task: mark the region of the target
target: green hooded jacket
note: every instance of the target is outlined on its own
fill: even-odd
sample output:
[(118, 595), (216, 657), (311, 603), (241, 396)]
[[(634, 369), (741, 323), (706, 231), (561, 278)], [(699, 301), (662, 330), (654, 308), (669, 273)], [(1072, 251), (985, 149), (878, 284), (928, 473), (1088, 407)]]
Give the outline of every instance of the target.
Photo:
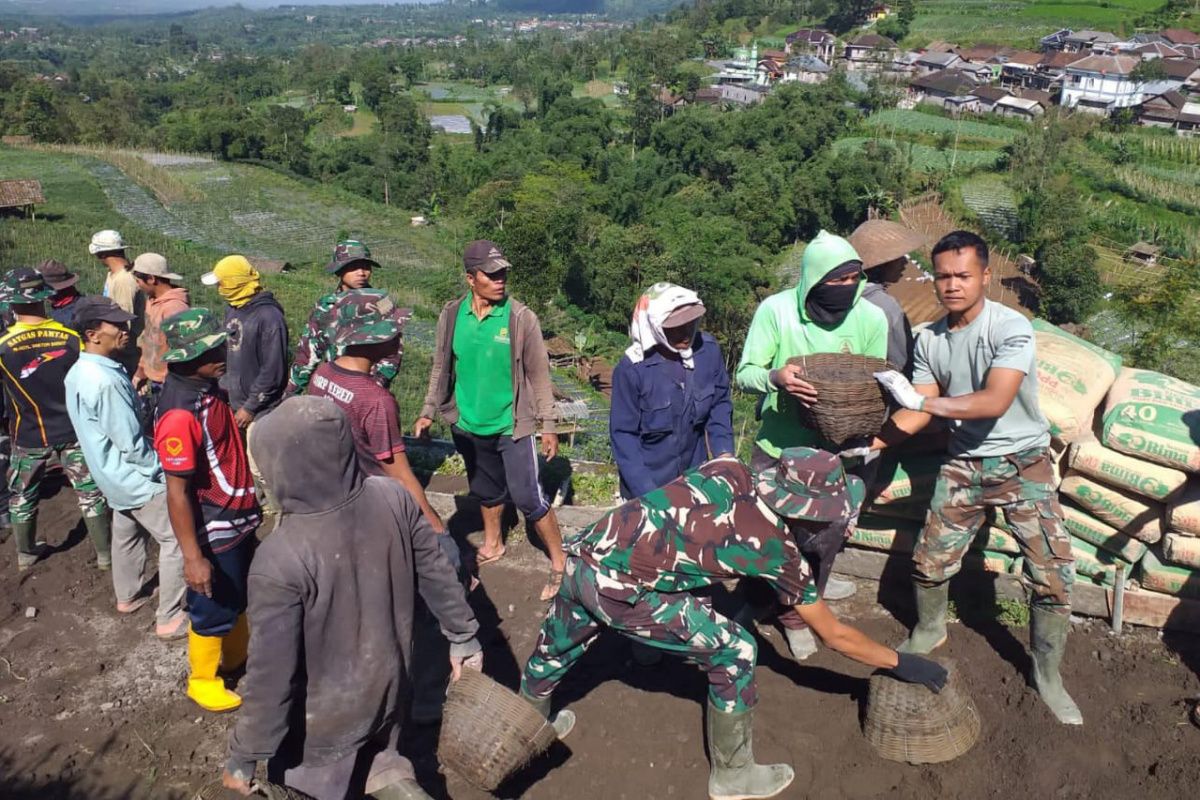
[(848, 261), (861, 259), (846, 239), (821, 231), (808, 245), (802, 257), (799, 286), (775, 294), (763, 301), (756, 312), (750, 327), (736, 374), (736, 382), (742, 389), (765, 395), (761, 407), (761, 426), (755, 443), (769, 455), (777, 458), (782, 449), (798, 446), (820, 447), (826, 444), (818, 432), (801, 424), (794, 399), (782, 395), (769, 379), (770, 372), (783, 366), (793, 356), (837, 352), (865, 355), (883, 359), (887, 358), (888, 320), (879, 306), (861, 300), (864, 282), (860, 282), (854, 305), (841, 323), (835, 326), (822, 325), (810, 319), (805, 308), (805, 298), (830, 272)]

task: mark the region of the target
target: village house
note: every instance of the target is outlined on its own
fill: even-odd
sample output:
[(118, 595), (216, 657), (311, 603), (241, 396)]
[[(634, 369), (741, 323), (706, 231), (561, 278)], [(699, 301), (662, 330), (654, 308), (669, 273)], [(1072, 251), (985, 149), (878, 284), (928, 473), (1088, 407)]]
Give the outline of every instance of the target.
[(934, 40), (924, 48), (924, 52), (931, 53), (936, 53), (957, 52), (960, 46), (940, 40)]
[(898, 49), (896, 44), (889, 38), (871, 33), (860, 36), (845, 45), (843, 56), (849, 69), (879, 69), (888, 64), (893, 60)]
[(800, 29), (788, 35), (785, 40), (785, 49), (788, 55), (811, 55), (815, 56), (825, 63), (830, 65), (837, 54), (837, 39), (829, 32), (817, 29)]
[(721, 102), (738, 106), (750, 106), (762, 103), (766, 98), (769, 92), (769, 86), (725, 84), (719, 87)]
[[(1140, 44), (1130, 47), (1122, 48), (1121, 53), (1134, 55), (1144, 60), (1156, 59), (1172, 59), (1183, 58), (1182, 53), (1166, 42), (1155, 42)], [(1131, 41), (1130, 45), (1135, 45)]]
[(756, 84), (765, 86), (776, 82), (782, 79), (785, 73), (783, 63), (771, 58), (759, 59), (757, 66), (757, 75)]
[(957, 67), (957, 70), (967, 75), (977, 84), (982, 84), (991, 83), (997, 75), (998, 67), (995, 72), (993, 67), (985, 64), (969, 63), (964, 63)]
[(1102, 51), (1106, 47), (1120, 41), (1116, 35), (1108, 32), (1087, 30), (1070, 33), (1064, 38), (1061, 49), (1065, 52), (1074, 53), (1094, 52), (1098, 49)]
[(1186, 99), (1179, 91), (1171, 91), (1148, 97), (1138, 106), (1136, 111), (1138, 124), (1148, 127), (1168, 128), (1173, 130), (1177, 127), (1180, 115), (1186, 103)]
[(919, 56), (914, 63), (917, 75), (922, 76), (935, 72), (956, 67), (964, 64), (964, 60), (957, 54), (952, 52), (944, 53), (927, 53)]
[(1200, 35), (1184, 29), (1171, 28), (1173, 29), (1166, 29), (1161, 32), (1162, 37), (1169, 43), (1173, 45), (1200, 45)]
[(1071, 29), (1062, 29), (1039, 39), (1039, 44), (1042, 51), (1046, 53), (1058, 52), (1063, 50), (1066, 38), (1072, 34)]
[(823, 83), (828, 77), (832, 69), (829, 65), (814, 55), (800, 55), (789, 60), (785, 66), (782, 82), (796, 82), (804, 84), (814, 84)]
[(971, 93), (978, 101), (978, 111), (981, 113), (988, 113), (993, 111), (997, 102), (1012, 95), (1010, 91), (1004, 88), (993, 86), (980, 86), (972, 90)]
[(1193, 93), (1200, 93), (1200, 60), (1184, 59), (1161, 60), (1161, 65), (1165, 80), (1181, 82), (1184, 90)]
[(1039, 63), (1035, 72), (1030, 77), (1028, 84), (1031, 88), (1057, 93), (1065, 80), (1067, 66), (1079, 59), (1077, 53), (1059, 52), (1047, 53)]
[(1038, 98), (1027, 96), (1016, 96), (1010, 95), (997, 100), (993, 108), (993, 112), (1000, 116), (1029, 120), (1045, 114), (1048, 105), (1053, 105)]
[(892, 11), (891, 7), (885, 4), (877, 4), (867, 11), (866, 19), (870, 23), (877, 22), (885, 18), (890, 15)]
[(1008, 56), (1007, 60), (1001, 65), (1000, 74), (1000, 83), (1003, 87), (1011, 89), (1028, 87), (1032, 85), (1032, 80), (1042, 55), (1031, 51), (1016, 51)]
[(956, 99), (970, 95), (976, 83), (968, 76), (958, 70), (944, 70), (915, 78), (909, 84), (910, 94), (915, 102), (924, 102), (945, 107), (948, 99), (955, 98), (952, 106), (961, 107), (965, 101)]
[(1064, 107), (1105, 115), (1117, 109), (1133, 107), (1141, 103), (1144, 83), (1133, 79), (1132, 74), (1140, 61), (1136, 57), (1117, 55), (1089, 55), (1078, 60), (1067, 66), (1060, 101)]

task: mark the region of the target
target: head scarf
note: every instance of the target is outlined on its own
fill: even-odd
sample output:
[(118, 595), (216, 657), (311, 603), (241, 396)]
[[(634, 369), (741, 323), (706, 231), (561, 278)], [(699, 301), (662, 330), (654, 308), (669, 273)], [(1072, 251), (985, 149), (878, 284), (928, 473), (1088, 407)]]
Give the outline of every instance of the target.
[(821, 282), (810, 290), (805, 300), (806, 310), (810, 318), (821, 325), (840, 325), (848, 314), (856, 299), (859, 288), (859, 281), (843, 285), (830, 285), (830, 281), (856, 275), (861, 279), (862, 266), (860, 261), (850, 261), (835, 268), (825, 275)]
[(220, 260), (213, 269), (213, 274), (217, 280), (218, 293), (231, 305), (236, 308), (246, 304), (261, 288), (260, 275), (245, 257), (238, 255), (231, 255)]
[(654, 346), (660, 346), (679, 355), (685, 368), (694, 370), (693, 349), (678, 350), (668, 342), (663, 330), (663, 323), (672, 312), (681, 307), (701, 303), (698, 295), (691, 290), (666, 282), (661, 282), (653, 285), (641, 296), (635, 308), (630, 325), (630, 336), (632, 343), (625, 352), (632, 363), (640, 363)]

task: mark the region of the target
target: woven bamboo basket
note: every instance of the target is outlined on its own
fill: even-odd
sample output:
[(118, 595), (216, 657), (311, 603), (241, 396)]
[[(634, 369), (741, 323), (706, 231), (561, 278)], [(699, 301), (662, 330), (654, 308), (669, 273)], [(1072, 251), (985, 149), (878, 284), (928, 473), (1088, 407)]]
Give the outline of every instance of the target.
[(461, 678), (452, 684), (447, 694), (438, 746), (438, 757), (441, 764), (455, 772), (476, 787), (491, 792), (512, 774), (548, 748), (556, 739), (555, 731), (548, 721), (517, 694), (477, 671), (464, 670)]
[(939, 763), (951, 760), (967, 752), (977, 741), (981, 726), (979, 715), (972, 702), (961, 687), (952, 663), (943, 662), (950, 675), (941, 693), (934, 693), (921, 684), (905, 683), (883, 672), (876, 673), (870, 678), (867, 704), (863, 727), (866, 739), (883, 758), (913, 764)]
[[(255, 782), (255, 792), (250, 796), (272, 800), (314, 800), (311, 796), (290, 787), (264, 782)], [(224, 787), (220, 779), (206, 784), (198, 791), (193, 800), (241, 800), (243, 795)]]
[(874, 377), (874, 373), (892, 368), (885, 360), (859, 355), (836, 353), (824, 353), (790, 358), (787, 363), (801, 366), (806, 380), (816, 388), (819, 400), (811, 408), (792, 400), (804, 424), (819, 431), (826, 440), (838, 446), (851, 439), (873, 436), (879, 432), (887, 418), (888, 412), (885, 391)]

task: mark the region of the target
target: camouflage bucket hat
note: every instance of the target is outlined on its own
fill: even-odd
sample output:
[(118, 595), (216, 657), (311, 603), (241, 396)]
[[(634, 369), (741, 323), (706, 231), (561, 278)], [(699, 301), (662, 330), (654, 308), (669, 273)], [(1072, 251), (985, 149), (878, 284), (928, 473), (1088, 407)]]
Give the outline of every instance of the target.
[(326, 267), (327, 273), (336, 273), (350, 265), (359, 262), (365, 262), (375, 268), (381, 268), (378, 262), (373, 259), (369, 249), (363, 242), (356, 240), (344, 240), (337, 243), (335, 247), (332, 260)]
[(167, 351), (162, 357), (164, 362), (177, 363), (191, 361), (223, 343), (227, 335), (222, 326), (213, 313), (209, 309), (197, 307), (180, 312), (164, 320), (160, 328), (166, 341)]
[(392, 318), (396, 306), (386, 292), (372, 289), (348, 291), (340, 296), (333, 309), (334, 334), (333, 343), (339, 348), (354, 345), (367, 345), (389, 341), (401, 333), (401, 325)]
[(10, 304), (37, 303), (49, 298), (53, 292), (41, 274), (29, 267), (16, 267), (4, 275), (3, 288), (0, 292), (5, 302)]
[(832, 522), (853, 516), (865, 499), (865, 486), (861, 479), (846, 474), (839, 458), (832, 453), (805, 447), (783, 449), (777, 466), (761, 471), (755, 477), (755, 485), (761, 499), (778, 514), (788, 518), (821, 522)]

